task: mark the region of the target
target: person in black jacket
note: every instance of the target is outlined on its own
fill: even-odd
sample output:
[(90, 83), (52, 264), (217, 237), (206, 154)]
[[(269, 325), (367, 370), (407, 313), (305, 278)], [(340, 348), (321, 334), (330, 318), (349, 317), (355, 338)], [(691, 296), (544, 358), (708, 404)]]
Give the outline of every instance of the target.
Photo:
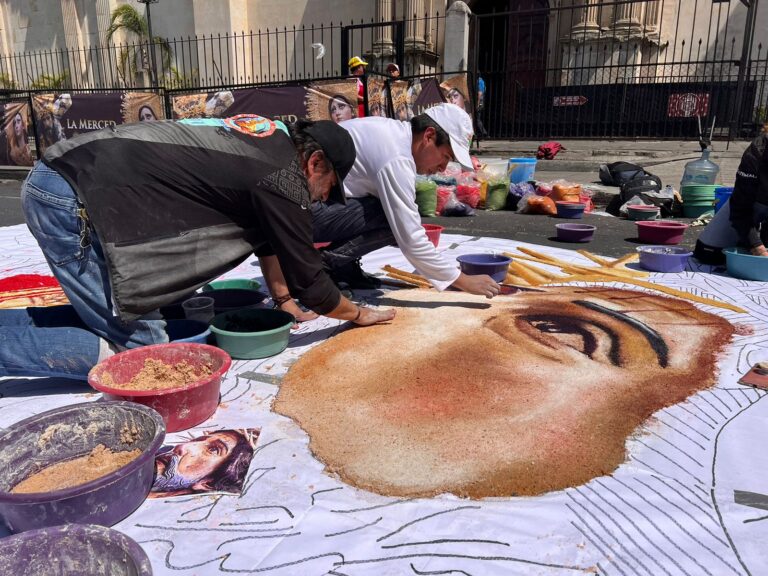
[(733, 193), (700, 235), (695, 248), (694, 255), (700, 262), (707, 264), (720, 265), (726, 261), (722, 248), (737, 247), (748, 249), (751, 255), (768, 257), (766, 246), (768, 242), (768, 134), (764, 133), (753, 141), (743, 155), (737, 173)]
[(46, 314), (32, 309), (5, 322), (0, 314), (0, 375), (54, 375), (84, 379), (89, 368), (112, 352), (167, 341), (164, 321), (158, 309), (183, 297), (241, 263), (251, 254), (280, 262), (288, 289), (314, 312), (365, 326), (392, 319), (395, 311), (360, 308), (342, 296), (324, 270), (320, 256), (313, 246), (309, 206), (314, 199), (345, 198), (339, 186), (355, 161), (354, 145), (346, 131), (330, 121), (311, 122), (301, 121), (291, 127), (254, 115), (242, 115), (231, 118), (135, 123), (84, 134), (51, 147), (22, 186), (22, 203), (28, 226), (80, 320), (74, 325), (58, 318), (47, 325)]

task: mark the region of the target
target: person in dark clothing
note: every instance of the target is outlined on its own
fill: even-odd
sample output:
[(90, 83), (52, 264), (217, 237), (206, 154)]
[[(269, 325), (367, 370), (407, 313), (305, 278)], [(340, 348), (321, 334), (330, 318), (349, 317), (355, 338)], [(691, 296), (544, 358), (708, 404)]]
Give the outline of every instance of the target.
[(722, 248), (737, 247), (747, 249), (753, 255), (767, 257), (768, 253), (766, 246), (768, 242), (768, 134), (764, 133), (753, 141), (743, 155), (737, 173), (733, 193), (700, 235), (695, 248), (694, 255), (699, 261), (706, 264), (721, 265), (726, 261)]
[(38, 242), (47, 261), (82, 323), (77, 326), (48, 325), (37, 309), (4, 322), (0, 314), (0, 375), (43, 375), (85, 378), (90, 367), (115, 351), (168, 341), (160, 308), (183, 297), (241, 263), (251, 254), (281, 263), (286, 286), (313, 312), (365, 326), (392, 319), (394, 311), (360, 308), (344, 298), (324, 270), (320, 254), (313, 248), (310, 202), (332, 196), (343, 201), (340, 183), (354, 164), (354, 146), (347, 132), (331, 121), (299, 122), (291, 127), (254, 115), (242, 115), (231, 118), (135, 123), (84, 134), (51, 147), (30, 174), (22, 187), (22, 204), (29, 229)]

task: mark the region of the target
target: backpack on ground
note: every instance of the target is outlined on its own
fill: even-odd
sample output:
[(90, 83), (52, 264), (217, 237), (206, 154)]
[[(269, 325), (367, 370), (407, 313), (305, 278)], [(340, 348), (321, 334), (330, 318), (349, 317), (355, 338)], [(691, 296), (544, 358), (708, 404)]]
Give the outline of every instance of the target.
[(621, 161), (608, 164), (602, 164), (599, 168), (599, 176), (602, 183), (611, 186), (620, 186), (629, 181), (641, 175), (647, 174), (641, 166), (626, 162)]

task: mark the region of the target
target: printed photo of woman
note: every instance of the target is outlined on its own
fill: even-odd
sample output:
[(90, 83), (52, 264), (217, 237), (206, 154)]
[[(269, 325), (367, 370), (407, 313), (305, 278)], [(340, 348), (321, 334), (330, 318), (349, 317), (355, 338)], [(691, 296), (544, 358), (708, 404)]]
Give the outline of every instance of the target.
[(331, 98), (328, 104), (328, 112), (330, 117), (334, 122), (339, 123), (346, 120), (349, 120), (355, 117), (354, 108), (344, 95), (340, 94), (334, 94)]
[(22, 104), (7, 104), (5, 108), (6, 112), (6, 116), (9, 120), (5, 128), (8, 151), (8, 162), (13, 165), (26, 166), (33, 166), (33, 159), (29, 144), (29, 137), (27, 123), (26, 105)]

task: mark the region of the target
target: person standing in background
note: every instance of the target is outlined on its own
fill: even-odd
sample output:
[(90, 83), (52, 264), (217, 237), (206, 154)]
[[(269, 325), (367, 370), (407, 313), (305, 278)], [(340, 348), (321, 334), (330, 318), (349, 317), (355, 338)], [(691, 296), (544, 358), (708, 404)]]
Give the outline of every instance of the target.
[(365, 67), (369, 64), (358, 56), (353, 56), (348, 62), (350, 75), (357, 77), (358, 99), (358, 112), (357, 117), (361, 118), (365, 116), (364, 95), (364, 84), (360, 78), (360, 77), (365, 75)]
[(485, 107), (486, 93), (486, 87), (485, 82), (481, 76), (478, 76), (477, 87), (477, 103), (475, 113), (475, 139), (479, 146), (480, 139), (487, 138), (488, 134), (484, 126), (482, 119), (482, 115)]

